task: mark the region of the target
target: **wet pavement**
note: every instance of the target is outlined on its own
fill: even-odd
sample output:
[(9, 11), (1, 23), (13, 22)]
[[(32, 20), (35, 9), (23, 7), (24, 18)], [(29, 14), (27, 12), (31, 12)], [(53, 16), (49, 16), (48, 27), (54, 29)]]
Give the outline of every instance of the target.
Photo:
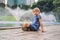
[(4, 30), (0, 30), (0, 40), (60, 40), (60, 25), (51, 25), (43, 27), (45, 28), (45, 32), (43, 34), (40, 30), (36, 32), (31, 31), (27, 32), (29, 31), (22, 31), (21, 28), (15, 29), (10, 29)]

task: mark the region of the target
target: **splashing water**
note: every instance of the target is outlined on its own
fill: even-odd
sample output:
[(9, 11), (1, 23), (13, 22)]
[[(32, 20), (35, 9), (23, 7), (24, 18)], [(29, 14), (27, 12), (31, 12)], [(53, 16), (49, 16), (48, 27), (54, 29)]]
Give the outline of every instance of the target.
[[(6, 7), (4, 8), (10, 12), (7, 13), (11, 13), (16, 19), (16, 21), (14, 22), (9, 22), (9, 23), (17, 24), (15, 26), (19, 27), (20, 23), (22, 23), (22, 24), (24, 23), (19, 20), (23, 17), (26, 17), (25, 19), (23, 18), (24, 21), (26, 19), (26, 22), (28, 17), (29, 20), (34, 18), (33, 15), (33, 13), (31, 9), (27, 10), (23, 10), (18, 7), (16, 9), (12, 9), (8, 7)], [(56, 19), (54, 15), (52, 14), (54, 13), (45, 14), (44, 12), (39, 14), (41, 15), (44, 22), (44, 26), (46, 24), (53, 24), (51, 23), (56, 22)], [(5, 23), (7, 23), (6, 21)], [(1, 21), (1, 23), (2, 23), (2, 22)], [(4, 22), (3, 21), (3, 23), (4, 23)], [(17, 23), (15, 23), (15, 22), (16, 22)]]
[(16, 26), (19, 26), (19, 22), (21, 21), (19, 21), (22, 16), (26, 13), (30, 11), (31, 11), (33, 10), (28, 10), (28, 11), (20, 9), (18, 6), (17, 9), (13, 9), (6, 7), (7, 11), (8, 9), (10, 13), (16, 18), (17, 22)]
[[(54, 24), (56, 22), (56, 18), (55, 17), (53, 14), (53, 12), (46, 14), (43, 12), (39, 14), (41, 15), (44, 25), (45, 24)], [(31, 22), (33, 18), (34, 19), (33, 13), (32, 12), (28, 12), (28, 14), (24, 14), (22, 17), (21, 20), (23, 17), (23, 21), (25, 21), (25, 20), (30, 22), (30, 20)]]
[(46, 14), (44, 12), (40, 14), (42, 17), (43, 21), (48, 22), (56, 22), (56, 19), (54, 15), (52, 14), (54, 13)]
[(51, 25), (55, 24), (59, 24), (56, 22), (56, 19), (54, 15), (53, 16), (53, 12), (46, 14), (43, 12), (40, 14), (42, 17), (44, 25), (48, 25), (53, 24)]

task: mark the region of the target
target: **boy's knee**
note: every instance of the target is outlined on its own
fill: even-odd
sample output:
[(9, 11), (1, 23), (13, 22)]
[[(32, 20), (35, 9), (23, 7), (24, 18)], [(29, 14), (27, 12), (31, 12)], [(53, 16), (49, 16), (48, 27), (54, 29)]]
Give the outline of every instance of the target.
[(30, 24), (26, 22), (26, 23), (23, 24), (27, 27), (29, 27)]

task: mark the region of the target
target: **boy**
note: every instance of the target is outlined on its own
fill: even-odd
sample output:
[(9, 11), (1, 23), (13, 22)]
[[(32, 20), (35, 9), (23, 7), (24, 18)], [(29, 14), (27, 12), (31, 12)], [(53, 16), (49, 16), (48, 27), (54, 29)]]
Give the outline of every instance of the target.
[(34, 8), (33, 11), (34, 16), (35, 16), (34, 20), (31, 24), (27, 22), (25, 23), (24, 24), (22, 28), (22, 30), (27, 31), (38, 31), (40, 26), (41, 26), (41, 31), (44, 32), (44, 26), (43, 25), (41, 16), (39, 15), (40, 11), (39, 8)]

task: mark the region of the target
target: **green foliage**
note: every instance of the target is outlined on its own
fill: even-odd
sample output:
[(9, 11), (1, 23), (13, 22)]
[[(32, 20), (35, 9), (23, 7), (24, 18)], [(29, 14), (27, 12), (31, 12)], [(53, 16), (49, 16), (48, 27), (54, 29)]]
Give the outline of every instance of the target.
[(18, 6), (22, 9), (23, 9), (27, 10), (31, 7), (28, 5), (22, 4)]
[[(38, 7), (41, 11), (42, 12), (48, 12), (53, 11), (55, 16), (58, 18), (56, 19), (60, 19), (60, 0), (40, 0), (36, 3), (33, 3), (31, 7), (31, 5), (27, 5), (23, 4), (19, 5), (20, 8), (26, 10), (30, 9), (28, 8), (34, 9), (32, 8)], [(17, 7), (17, 5), (13, 5), (12, 7), (13, 9)], [(9, 6), (9, 5), (8, 4), (8, 6)]]
[(11, 6), (7, 4), (7, 6), (11, 8), (12, 9), (16, 9), (17, 7), (17, 5), (13, 5)]
[(60, 7), (58, 7), (53, 10), (54, 14), (57, 18), (57, 20), (60, 20)]
[(32, 9), (36, 7), (40, 8), (41, 12), (48, 12), (53, 11), (55, 16), (56, 16), (56, 19), (59, 20), (60, 20), (60, 0), (39, 0), (36, 4), (35, 2), (31, 8), (32, 8)]
[(56, 14), (54, 14), (57, 18), (57, 20), (60, 20), (60, 0), (54, 0), (53, 3), (53, 4), (55, 7), (53, 10), (53, 12)]
[(16, 19), (12, 16), (0, 16), (0, 21), (4, 21), (2, 20), (7, 21), (16, 21)]
[(33, 8), (37, 7), (40, 8), (41, 11), (43, 12), (47, 12), (52, 11), (54, 7), (53, 2), (52, 0), (47, 1), (49, 0), (41, 0), (37, 2), (37, 4), (34, 3), (32, 7)]
[(1, 7), (5, 8), (5, 4), (4, 3), (0, 3), (0, 7)]
[(33, 3), (31, 7), (32, 10), (34, 8), (38, 6), (37, 5), (36, 3)]
[(53, 3), (55, 6), (56, 7), (60, 7), (60, 0), (54, 0)]
[(60, 22), (60, 20), (55, 20), (58, 22)]

